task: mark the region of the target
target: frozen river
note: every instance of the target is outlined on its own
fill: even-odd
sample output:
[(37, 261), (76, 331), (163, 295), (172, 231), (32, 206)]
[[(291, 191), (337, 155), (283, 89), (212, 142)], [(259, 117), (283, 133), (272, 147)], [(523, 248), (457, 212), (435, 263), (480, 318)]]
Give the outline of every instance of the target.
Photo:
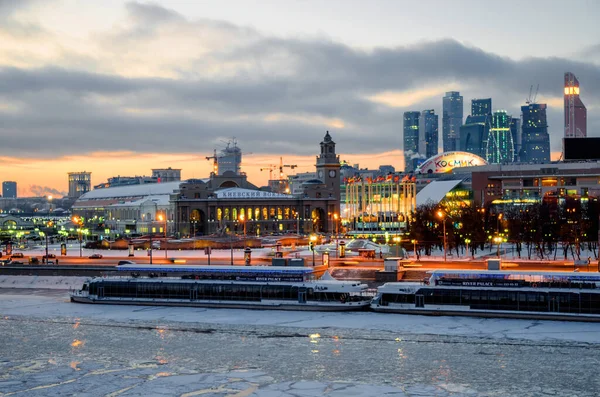
[(94, 305), (69, 304), (64, 290), (0, 290), (0, 396), (54, 396), (77, 395), (102, 396), (481, 396), (597, 396), (600, 385), (598, 374), (600, 363), (600, 324), (410, 316), (370, 313), (317, 313)]

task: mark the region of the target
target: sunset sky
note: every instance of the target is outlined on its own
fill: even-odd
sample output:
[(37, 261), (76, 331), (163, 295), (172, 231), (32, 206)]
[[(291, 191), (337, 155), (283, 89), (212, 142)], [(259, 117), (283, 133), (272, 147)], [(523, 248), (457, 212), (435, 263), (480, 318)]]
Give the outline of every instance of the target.
[(330, 131), (342, 160), (368, 168), (388, 163), (402, 170), (402, 112), (434, 108), (440, 119), (443, 92), (457, 89), (465, 98), (465, 116), (470, 113), (470, 99), (492, 97), (494, 108), (519, 117), (531, 85), (539, 85), (538, 102), (547, 103), (553, 158), (559, 157), (563, 133), (562, 86), (564, 71), (574, 72), (581, 84), (581, 98), (588, 110), (588, 136), (600, 136), (600, 1), (536, 1), (360, 1), (356, 0), (301, 1), (267, 0), (252, 2), (242, 0), (129, 2), (114, 0), (0, 0), (0, 181), (16, 180), (19, 196), (61, 194), (67, 191), (67, 171), (92, 171), (92, 185), (114, 176), (151, 175), (151, 168), (181, 168), (183, 179), (208, 177), (212, 164), (205, 159), (234, 136), (245, 154), (243, 168), (252, 183), (265, 185), (269, 175), (260, 169), (280, 162), (299, 165), (298, 172), (312, 171), (325, 130)]

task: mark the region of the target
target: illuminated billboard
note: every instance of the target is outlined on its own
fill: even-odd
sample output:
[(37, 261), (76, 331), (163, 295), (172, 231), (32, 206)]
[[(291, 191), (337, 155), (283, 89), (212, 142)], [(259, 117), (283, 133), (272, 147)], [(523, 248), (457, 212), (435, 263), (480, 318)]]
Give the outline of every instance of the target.
[(416, 173), (426, 174), (431, 173), (446, 173), (451, 172), (454, 168), (477, 166), (487, 165), (486, 160), (479, 156), (468, 152), (458, 151), (453, 151), (451, 152), (445, 152), (434, 156), (428, 159), (416, 169)]

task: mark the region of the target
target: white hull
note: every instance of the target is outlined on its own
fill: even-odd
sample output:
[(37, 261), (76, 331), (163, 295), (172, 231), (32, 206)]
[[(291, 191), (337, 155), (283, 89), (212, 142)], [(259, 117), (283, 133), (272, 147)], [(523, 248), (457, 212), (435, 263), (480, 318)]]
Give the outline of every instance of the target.
[(122, 298), (110, 298), (94, 299), (86, 296), (72, 295), (70, 301), (81, 303), (104, 304), (131, 305), (160, 306), (172, 306), (191, 307), (216, 308), (274, 310), (315, 311), (352, 311), (365, 310), (369, 308), (369, 302), (350, 302), (346, 303), (324, 302), (318, 302), (310, 301), (303, 303), (292, 301), (213, 301), (191, 300), (164, 299)]

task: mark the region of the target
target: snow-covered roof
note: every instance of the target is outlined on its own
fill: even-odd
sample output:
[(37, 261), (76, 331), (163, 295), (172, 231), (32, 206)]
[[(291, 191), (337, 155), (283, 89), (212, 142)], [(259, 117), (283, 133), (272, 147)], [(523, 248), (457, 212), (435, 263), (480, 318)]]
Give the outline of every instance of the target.
[(184, 181), (179, 181), (175, 182), (171, 182), (122, 186), (98, 189), (93, 190), (84, 194), (77, 201), (93, 200), (115, 198), (136, 197), (140, 197), (172, 194), (174, 190), (178, 189), (180, 184)]
[(296, 199), (293, 195), (277, 193), (270, 192), (257, 190), (246, 189), (242, 188), (233, 187), (231, 188), (227, 188), (215, 191), (217, 198), (222, 199), (238, 198), (241, 199), (279, 198), (286, 199)]
[(417, 206), (426, 204), (430, 202), (434, 204), (438, 204), (445, 196), (449, 192), (457, 186), (463, 180), (457, 180), (434, 181), (425, 186), (421, 191), (417, 193), (416, 202)]
[(144, 203), (149, 203), (150, 205), (167, 206), (170, 204), (170, 195), (152, 195), (154, 196), (149, 196), (142, 198), (130, 201), (120, 201), (120, 202), (108, 205), (107, 207), (113, 208), (118, 207), (138, 207), (144, 205)]

